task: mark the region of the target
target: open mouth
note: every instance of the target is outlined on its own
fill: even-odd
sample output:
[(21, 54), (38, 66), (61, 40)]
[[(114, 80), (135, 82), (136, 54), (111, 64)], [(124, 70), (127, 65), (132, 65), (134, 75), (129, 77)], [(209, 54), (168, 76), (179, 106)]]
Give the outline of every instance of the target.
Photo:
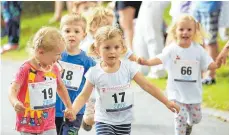
[(111, 59), (115, 59), (117, 57), (112, 56), (107, 58)]
[(182, 39), (187, 40), (190, 38), (186, 36), (183, 36)]

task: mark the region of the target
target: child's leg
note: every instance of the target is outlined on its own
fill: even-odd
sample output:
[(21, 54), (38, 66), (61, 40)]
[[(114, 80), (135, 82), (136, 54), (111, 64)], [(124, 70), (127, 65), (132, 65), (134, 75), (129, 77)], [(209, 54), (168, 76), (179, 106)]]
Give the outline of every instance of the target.
[(57, 134), (58, 135), (60, 135), (58, 134), (62, 132), (62, 127), (61, 126), (63, 123), (63, 117), (55, 117), (56, 130)]
[(91, 96), (86, 104), (86, 107), (83, 118), (83, 127), (86, 131), (90, 131), (92, 127), (93, 123), (94, 125), (94, 121), (95, 107), (94, 109), (96, 98), (95, 100), (95, 95), (94, 91), (91, 95)]
[(78, 114), (76, 117), (76, 120), (72, 121), (66, 121), (63, 127), (63, 130), (62, 135), (71, 135), (69, 134), (74, 135), (78, 135), (78, 132), (80, 128), (83, 116), (82, 114)]
[(183, 103), (176, 102), (177, 106), (178, 104), (180, 108), (180, 110), (179, 114), (176, 114), (175, 112), (175, 135), (186, 135), (187, 118), (187, 111), (186, 104), (181, 104)]
[(188, 124), (192, 126), (193, 124), (197, 124), (201, 121), (202, 117), (201, 108), (201, 104), (189, 104), (187, 108), (189, 113), (188, 114)]
[(48, 130), (44, 132), (41, 134), (38, 135), (57, 135), (56, 129), (51, 129), (49, 130)]
[(131, 124), (114, 125), (112, 125), (101, 122), (96, 122), (96, 135), (118, 135), (116, 134), (121, 135), (130, 135), (131, 129)]

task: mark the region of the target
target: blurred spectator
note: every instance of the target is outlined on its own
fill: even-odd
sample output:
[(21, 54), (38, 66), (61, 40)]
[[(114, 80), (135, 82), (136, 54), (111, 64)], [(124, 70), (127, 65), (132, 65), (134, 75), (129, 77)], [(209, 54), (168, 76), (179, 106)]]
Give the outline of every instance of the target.
[(229, 13), (228, 15), (229, 11), (229, 1), (222, 1), (222, 5), (220, 13), (219, 26), (219, 32), (221, 39), (225, 41), (229, 40)]
[[(163, 14), (166, 7), (168, 6), (169, 2), (161, 1), (143, 1), (140, 8), (137, 21), (136, 22), (136, 28), (135, 30), (133, 44), (134, 42), (134, 52), (136, 52), (136, 56), (143, 57), (147, 59), (154, 58), (157, 54), (161, 53), (163, 48), (164, 48), (164, 42), (163, 23)], [(163, 65), (160, 65), (151, 67), (145, 66), (141, 66), (141, 71), (144, 75), (148, 75), (151, 78), (161, 78), (166, 76), (166, 72), (162, 66)]]
[[(199, 21), (205, 30), (206, 32), (210, 34), (210, 38), (205, 40), (204, 42), (206, 50), (207, 50), (209, 55), (215, 60), (218, 54), (218, 50), (217, 39), (218, 30), (219, 24), (218, 26), (220, 13), (222, 3), (219, 1), (194, 1), (196, 2), (192, 2), (192, 13), (198, 22)], [(204, 84), (210, 85), (216, 83), (215, 76), (216, 78), (216, 74), (215, 70), (212, 70), (208, 71), (202, 82)]]
[[(60, 21), (60, 20), (62, 16), (62, 12), (64, 5), (64, 1), (55, 1), (55, 4), (54, 15), (49, 21), (50, 24), (55, 22)], [(70, 14), (72, 11), (72, 1), (66, 1), (67, 9)]]
[(115, 13), (117, 20), (121, 27), (124, 32), (125, 40), (128, 47), (132, 50), (133, 50), (132, 41), (133, 43), (134, 27), (134, 19), (137, 18), (138, 14), (138, 12), (140, 8), (142, 2), (140, 1), (116, 1), (115, 6)]
[(5, 26), (6, 33), (8, 37), (8, 43), (4, 45), (3, 46), (0, 51), (1, 53), (2, 54), (8, 51), (14, 50), (18, 49), (19, 45), (20, 31), (20, 20), (22, 7), (21, 6), (21, 2), (19, 1), (3, 1), (1, 2), (1, 6), (2, 10), (1, 11), (3, 18)]

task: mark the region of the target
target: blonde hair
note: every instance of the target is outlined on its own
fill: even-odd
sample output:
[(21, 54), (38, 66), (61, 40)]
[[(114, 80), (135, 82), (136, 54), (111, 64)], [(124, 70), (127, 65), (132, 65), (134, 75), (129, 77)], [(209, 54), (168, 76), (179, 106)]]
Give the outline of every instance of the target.
[(201, 44), (202, 45), (205, 38), (208, 38), (209, 36), (203, 29), (200, 23), (196, 21), (193, 17), (187, 14), (184, 14), (180, 16), (169, 28), (167, 34), (168, 32), (168, 36), (167, 41), (169, 43), (173, 41), (177, 41), (176, 32), (177, 27), (179, 23), (186, 20), (194, 22), (195, 26), (195, 33), (192, 40), (197, 43)]
[(96, 48), (100, 48), (99, 47), (103, 41), (109, 40), (117, 37), (121, 40), (119, 40), (123, 46), (123, 50), (122, 55), (126, 53), (127, 49), (127, 48), (124, 42), (123, 35), (122, 31), (118, 28), (113, 26), (105, 26), (100, 28), (99, 28), (96, 33), (94, 39), (95, 37), (95, 41), (94, 44), (93, 43), (89, 49), (89, 55), (94, 56), (98, 56), (98, 54), (96, 52)]
[(84, 32), (86, 32), (86, 28), (87, 24), (85, 17), (81, 15), (77, 14), (68, 14), (64, 15), (61, 19), (60, 25), (60, 29), (62, 29), (64, 25), (79, 23), (81, 27), (82, 27)]
[(98, 2), (96, 1), (74, 1), (73, 3), (72, 12), (78, 14), (77, 9), (78, 11), (78, 9), (81, 4), (90, 3), (94, 3), (94, 6), (97, 6), (98, 4)]
[(37, 49), (41, 49), (41, 48), (46, 51), (51, 51), (55, 49), (58, 45), (62, 43), (65, 44), (64, 38), (62, 36), (60, 32), (57, 28), (51, 27), (42, 27), (37, 31), (32, 39), (28, 42), (27, 51), (32, 55), (34, 55), (37, 50)]
[(114, 14), (112, 10), (108, 8), (101, 7), (97, 7), (95, 8), (94, 8), (88, 12), (87, 17), (87, 22), (88, 30), (86, 31), (91, 32), (92, 32), (92, 28), (93, 24), (96, 24), (97, 26), (105, 19), (107, 18), (105, 17), (112, 17), (113, 19), (114, 15)]

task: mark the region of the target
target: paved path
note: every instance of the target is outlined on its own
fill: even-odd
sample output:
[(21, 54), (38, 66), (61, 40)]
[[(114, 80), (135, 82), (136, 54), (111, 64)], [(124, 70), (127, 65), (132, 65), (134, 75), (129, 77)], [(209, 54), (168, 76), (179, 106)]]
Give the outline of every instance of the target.
[[(157, 101), (152, 97), (148, 94), (143, 91), (138, 87), (135, 87), (135, 106), (134, 110), (135, 114), (135, 120), (132, 126), (132, 135), (173, 135), (174, 131), (173, 114), (163, 105)], [(8, 100), (7, 93), (8, 95), (8, 88), (12, 79), (14, 75), (21, 63), (22, 62), (9, 62), (3, 61), (1, 69), (1, 102), (1, 135), (20, 135), (13, 130), (14, 125), (15, 121), (15, 113)], [(194, 127), (192, 135), (229, 135), (229, 122), (224, 122), (214, 117), (207, 115), (207, 113), (203, 113), (203, 118), (200, 124), (199, 124)], [(87, 132), (83, 130), (79, 130), (81, 135), (95, 135), (95, 131), (94, 128), (91, 132)], [(206, 112), (205, 110), (202, 112)]]

